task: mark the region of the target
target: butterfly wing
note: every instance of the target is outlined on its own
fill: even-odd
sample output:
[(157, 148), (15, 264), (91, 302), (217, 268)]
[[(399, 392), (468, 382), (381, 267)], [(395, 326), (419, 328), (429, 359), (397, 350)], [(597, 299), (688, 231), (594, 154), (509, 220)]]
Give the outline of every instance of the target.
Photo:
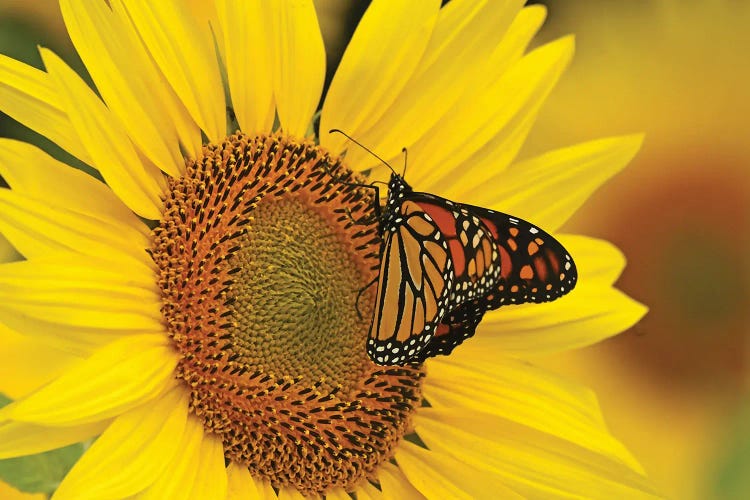
[(486, 311), (498, 308), (503, 305), (553, 301), (573, 289), (577, 281), (577, 272), (574, 262), (565, 248), (549, 234), (523, 219), (480, 207), (461, 205), (463, 209), (479, 218), (482, 226), (490, 232), (500, 257), (501, 274), (492, 290), (449, 311), (435, 330), (435, 336), (419, 354), (421, 361), (433, 356), (450, 354), (455, 347), (474, 334)]
[(373, 361), (383, 365), (402, 364), (410, 361), (433, 337), (435, 329), (445, 314), (453, 284), (453, 267), (449, 254), (448, 245), (434, 222), (416, 203), (407, 200), (402, 203), (399, 209), (401, 217), (384, 235), (376, 304), (367, 345), (367, 353)]
[(503, 305), (532, 302), (537, 303), (552, 301), (570, 292), (576, 285), (578, 276), (575, 264), (568, 251), (553, 237), (533, 224), (514, 216), (480, 207), (463, 205), (467, 210), (476, 215), (492, 234), (500, 256), (501, 273), (496, 287), (484, 297), (485, 309), (495, 309)]

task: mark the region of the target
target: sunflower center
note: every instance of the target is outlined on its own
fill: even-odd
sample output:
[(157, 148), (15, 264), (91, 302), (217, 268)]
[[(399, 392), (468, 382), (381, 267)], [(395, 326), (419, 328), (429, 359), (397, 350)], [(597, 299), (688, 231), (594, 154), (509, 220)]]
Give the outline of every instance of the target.
[(205, 429), (223, 439), (226, 459), (247, 466), (253, 475), (270, 480), (275, 487), (292, 486), (304, 493), (323, 493), (336, 486), (350, 489), (373, 474), (378, 465), (392, 456), (394, 447), (410, 427), (411, 414), (421, 399), (421, 369), (412, 367), (381, 368), (368, 360), (365, 347), (374, 297), (373, 286), (359, 294), (375, 276), (378, 260), (379, 240), (375, 224), (371, 222), (372, 193), (352, 185), (353, 175), (335, 158), (313, 144), (276, 135), (251, 137), (238, 134), (219, 144), (205, 147), (202, 159), (189, 163), (184, 177), (170, 181), (162, 223), (154, 230), (152, 255), (157, 265), (164, 320), (176, 349), (182, 355), (176, 372), (190, 392), (190, 410), (203, 421)]

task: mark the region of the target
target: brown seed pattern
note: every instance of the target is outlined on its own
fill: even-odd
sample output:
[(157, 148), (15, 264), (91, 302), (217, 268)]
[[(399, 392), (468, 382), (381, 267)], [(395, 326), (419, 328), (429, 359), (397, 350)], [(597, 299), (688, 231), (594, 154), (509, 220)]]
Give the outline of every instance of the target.
[(277, 135), (253, 137), (237, 134), (216, 145), (206, 146), (202, 159), (189, 163), (184, 177), (170, 180), (162, 221), (153, 232), (152, 257), (157, 266), (164, 321), (180, 358), (176, 375), (190, 388), (190, 410), (203, 421), (205, 429), (223, 439), (226, 460), (245, 465), (254, 476), (268, 479), (276, 487), (290, 485), (307, 494), (319, 494), (338, 486), (350, 489), (371, 476), (380, 463), (391, 458), (396, 444), (410, 429), (411, 414), (421, 401), (422, 367), (378, 367), (367, 358), (365, 346), (375, 290), (368, 290), (359, 300), (362, 319), (356, 313), (357, 292), (374, 277), (378, 266), (379, 237), (372, 216), (372, 192), (346, 184), (359, 181), (335, 158), (314, 144)]

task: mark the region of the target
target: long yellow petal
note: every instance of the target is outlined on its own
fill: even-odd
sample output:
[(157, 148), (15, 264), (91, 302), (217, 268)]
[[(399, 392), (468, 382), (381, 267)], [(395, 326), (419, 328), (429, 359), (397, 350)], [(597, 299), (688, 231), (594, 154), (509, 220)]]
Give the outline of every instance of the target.
[(484, 471), (468, 465), (445, 454), (439, 454), (420, 447), (407, 441), (400, 441), (395, 456), (399, 467), (415, 488), (421, 492), (427, 499), (442, 500), (446, 498), (471, 500), (481, 498), (488, 498), (519, 499), (523, 497), (510, 489), (494, 475), (488, 474)]
[(271, 33), (267, 10), (262, 7), (262, 0), (218, 0), (217, 5), (219, 25), (221, 34), (222, 50), (233, 108), (241, 129), (247, 133), (269, 133), (273, 125), (275, 114), (273, 99), (273, 80), (269, 76), (273, 74), (273, 67), (271, 56), (274, 45), (270, 39)]
[(75, 326), (108, 328), (111, 323), (125, 329), (141, 329), (157, 331), (162, 327), (162, 318), (159, 308), (159, 296), (152, 276), (139, 279), (135, 268), (133, 278), (127, 277), (127, 270), (118, 269), (111, 263), (92, 260), (84, 263), (79, 255), (63, 256), (46, 259), (36, 259), (0, 265), (0, 307), (5, 310), (13, 310), (36, 319)]
[(293, 487), (289, 486), (284, 486), (279, 489), (278, 498), (280, 500), (305, 500), (305, 496), (302, 495), (298, 490)]
[(184, 432), (178, 446), (179, 451), (168, 464), (166, 468), (153, 484), (135, 497), (141, 500), (152, 500), (175, 499), (173, 500), (200, 498), (192, 495), (193, 490), (202, 458), (201, 454), (203, 450), (202, 444), (205, 432), (199, 419), (192, 415), (188, 417)]
[(306, 133), (319, 102), (325, 77), (325, 52), (316, 14), (312, 0), (280, 0), (276, 2), (263, 2), (264, 9), (268, 9), (267, 17), (271, 19), (272, 37), (275, 47), (273, 62), (274, 97), (281, 127), (289, 135), (303, 137)]
[(550, 152), (535, 158), (518, 163), (500, 174), (484, 182), (486, 189), (476, 190), (477, 195), (472, 196), (471, 203), (510, 213), (532, 221), (549, 231), (555, 231), (576, 211), (595, 190), (624, 167), (635, 155), (640, 148), (643, 137), (639, 135), (628, 136), (597, 140)]
[(78, 75), (57, 56), (46, 49), (40, 49), (46, 67), (59, 91), (67, 113), (73, 126), (88, 150), (93, 160), (93, 166), (99, 170), (104, 178), (118, 196), (137, 214), (150, 219), (159, 219), (161, 214), (161, 203), (160, 196), (164, 189), (165, 185), (161, 172), (148, 162), (142, 162), (122, 125)]
[(255, 481), (246, 467), (231, 462), (227, 468), (228, 485), (227, 500), (263, 500), (264, 498), (259, 491)]
[(94, 353), (90, 358), (76, 365), (50, 384), (24, 399), (15, 402), (0, 410), (0, 418), (47, 425), (67, 426), (91, 423), (113, 417), (153, 399), (177, 383), (173, 375), (177, 357), (165, 336), (155, 335), (140, 335), (118, 340)]
[(105, 3), (94, 0), (61, 0), (60, 5), (68, 33), (103, 99), (114, 115), (118, 117), (129, 136), (148, 158), (162, 170), (176, 177), (185, 168), (176, 131), (173, 125), (165, 120), (166, 116), (154, 88), (162, 82), (140, 44), (130, 37), (122, 22)]
[(412, 484), (404, 474), (402, 470), (391, 463), (385, 462), (379, 467), (377, 472), (384, 498), (390, 499), (395, 498), (410, 500), (421, 500), (425, 498)]
[(487, 313), (477, 330), (476, 338), (467, 343), (466, 349), (487, 349), (510, 356), (531, 356), (573, 349), (593, 344), (628, 329), (639, 321), (647, 313), (647, 308), (616, 289), (599, 285), (589, 286), (580, 282), (578, 287), (568, 295), (553, 302), (541, 304), (528, 304), (504, 307)]
[[(453, 106), (466, 106), (462, 101), (475, 100), (480, 90), (476, 83), (487, 78), (487, 71), (494, 71), (490, 55), (502, 40), (523, 2), (516, 0), (471, 1), (449, 2), (441, 11), (430, 43), (414, 75), (382, 118), (373, 123), (372, 129), (362, 136), (362, 140), (389, 158), (401, 151), (402, 147), (414, 144), (442, 119), (453, 120)], [(418, 170), (427, 166), (417, 157), (414, 163)], [(359, 151), (350, 161), (359, 169)], [(461, 137), (452, 137), (453, 142), (463, 141)]]
[(0, 392), (13, 399), (19, 399), (29, 394), (52, 380), (65, 370), (80, 360), (80, 358), (50, 346), (46, 342), (30, 337), (19, 334), (0, 324), (0, 351), (5, 359), (0, 364)]
[(425, 382), (424, 393), (433, 408), (446, 409), (459, 407), (496, 415), (572, 442), (577, 445), (616, 459), (624, 463), (634, 470), (642, 472), (641, 466), (621, 443), (611, 436), (604, 423), (596, 397), (592, 391), (521, 361), (504, 358), (495, 352), (486, 359), (470, 356), (459, 349), (450, 357), (431, 360), (429, 367), (430, 376)]
[(44, 72), (33, 67), (0, 54), (0, 110), (24, 125), (46, 137), (83, 162), (91, 164), (92, 160), (86, 148), (71, 123), (66, 113), (64, 103), (57, 91), (51, 78)]
[[(10, 139), (0, 139), (0, 174), (13, 190), (30, 197), (45, 200), (48, 204), (64, 207), (94, 217), (109, 219), (110, 223), (115, 221), (125, 225), (147, 236), (149, 232), (148, 227), (139, 220), (135, 215), (105, 184), (81, 171), (56, 160), (35, 146), (27, 143)], [(118, 227), (117, 232), (123, 231)]]
[(4, 500), (47, 500), (48, 496), (43, 493), (24, 493), (4, 482), (0, 481), (0, 497)]
[(482, 477), (496, 477), (526, 498), (655, 498), (647, 479), (622, 464), (558, 438), (496, 416), (475, 412), (424, 408), (416, 415), (415, 424), (418, 434), (435, 455), (454, 460)]
[(163, 335), (164, 328), (161, 324), (158, 330), (130, 328), (110, 322), (103, 327), (93, 328), (63, 324), (56, 320), (50, 321), (41, 320), (0, 304), (0, 309), (3, 323), (12, 329), (49, 346), (50, 348), (59, 350), (72, 356), (86, 358), (97, 350), (116, 340), (130, 335), (147, 334), (154, 334)]
[[(488, 87), (478, 89), (475, 94), (459, 100), (451, 111), (409, 150), (410, 159), (417, 168), (412, 179), (420, 188), (456, 197), (463, 190), (482, 185), (498, 171), (493, 166), (494, 158), (488, 158), (489, 166), (468, 160), (476, 153), (486, 148), (492, 148), (494, 143), (506, 143), (508, 136), (515, 136), (519, 123), (523, 124), (529, 116), (534, 116), (572, 58), (574, 45), (572, 37), (566, 37), (536, 49), (528, 54)], [(457, 169), (461, 170), (464, 183), (455, 183), (455, 177), (449, 174)]]
[(225, 97), (211, 31), (207, 19), (194, 17), (192, 9), (186, 9), (180, 0), (164, 0), (156, 2), (145, 2), (138, 0), (122, 0), (139, 34), (164, 75), (193, 117), (211, 141), (217, 142), (226, 135), (226, 124)]
[(89, 424), (65, 427), (51, 427), (21, 422), (8, 422), (0, 423), (0, 459), (11, 458), (41, 453), (84, 441), (94, 437), (102, 433), (110, 423), (109, 419)]
[(150, 245), (147, 235), (141, 231), (116, 220), (78, 212), (64, 206), (56, 206), (39, 199), (30, 197), (9, 189), (0, 189), (0, 230), (11, 243), (27, 258), (42, 257), (61, 252), (77, 252), (81, 254), (128, 262), (135, 266), (148, 266), (150, 260), (145, 251)]
[(188, 414), (188, 393), (186, 388), (178, 387), (156, 400), (131, 410), (116, 418), (78, 461), (61, 483), (55, 494), (56, 500), (73, 499), (125, 498), (141, 491), (153, 484), (176, 454), (181, 451), (178, 447), (184, 433)]
[(220, 438), (211, 434), (206, 434), (201, 444), (200, 457), (200, 462), (197, 475), (193, 486), (192, 493), (193, 498), (209, 500), (225, 500), (227, 496), (227, 485), (228, 481), (225, 466), (225, 461), (223, 444)]
[[(349, 43), (332, 81), (321, 113), (320, 140), (322, 145), (335, 153), (340, 153), (346, 147), (346, 139), (340, 135), (327, 133), (332, 128), (338, 128), (357, 138), (365, 140), (361, 135), (382, 118), (414, 73), (427, 47), (434, 29), (440, 6), (440, 1), (394, 2), (387, 0), (374, 0), (360, 21)], [(372, 147), (378, 149), (379, 144), (367, 144)]]

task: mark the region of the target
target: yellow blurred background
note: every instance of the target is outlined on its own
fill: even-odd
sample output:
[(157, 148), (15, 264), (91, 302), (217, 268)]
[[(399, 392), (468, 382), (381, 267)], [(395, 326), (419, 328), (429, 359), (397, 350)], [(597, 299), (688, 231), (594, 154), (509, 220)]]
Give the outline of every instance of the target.
[[(621, 1), (547, 0), (549, 18), (539, 37), (540, 42), (568, 33), (577, 33), (577, 54), (574, 63), (543, 109), (523, 156), (603, 136), (640, 132), (647, 134), (644, 148), (633, 164), (597, 193), (564, 229), (609, 239), (622, 249), (630, 262), (618, 285), (651, 309), (646, 318), (628, 333), (581, 351), (539, 361), (595, 388), (613, 432), (635, 452), (664, 496), (675, 499), (750, 498), (750, 414), (747, 403), (750, 386), (750, 266), (748, 256), (750, 225), (750, 84), (750, 2), (743, 0), (645, 0)], [(76, 57), (63, 29), (56, 1), (0, 0), (0, 52), (37, 65), (36, 44), (49, 45), (75, 66)], [(319, 0), (317, 4), (329, 54), (329, 76), (367, 2), (349, 0)], [(0, 135), (39, 141), (12, 121), (0, 118)]]

